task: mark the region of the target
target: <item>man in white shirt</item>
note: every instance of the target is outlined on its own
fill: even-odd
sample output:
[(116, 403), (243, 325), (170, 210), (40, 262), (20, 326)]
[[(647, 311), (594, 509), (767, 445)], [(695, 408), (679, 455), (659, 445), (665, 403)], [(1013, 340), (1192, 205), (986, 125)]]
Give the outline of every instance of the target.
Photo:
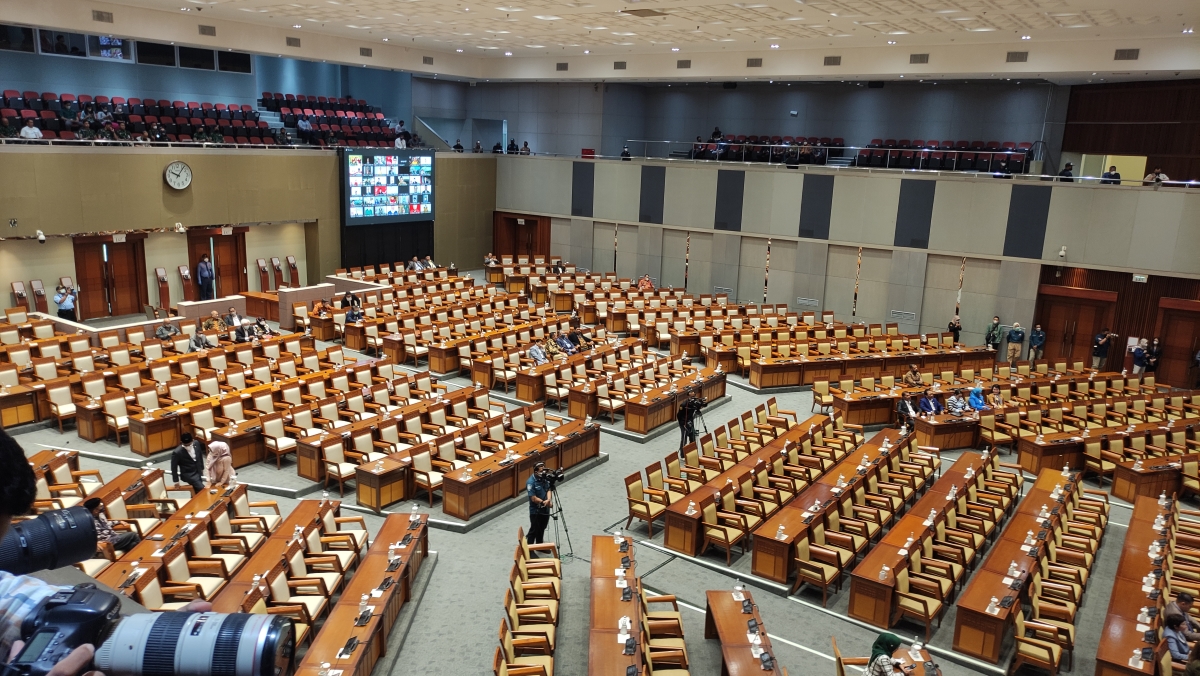
[(26, 125), (21, 130), (20, 137), (24, 139), (42, 139), (43, 135), (41, 130), (35, 126), (33, 119), (26, 119)]
[(402, 149), (407, 148), (407, 144), (405, 138), (402, 136), (397, 136), (395, 143), (395, 147)]
[(1161, 183), (1169, 180), (1168, 176), (1162, 172), (1161, 168), (1157, 167), (1144, 178), (1144, 185), (1162, 184)]

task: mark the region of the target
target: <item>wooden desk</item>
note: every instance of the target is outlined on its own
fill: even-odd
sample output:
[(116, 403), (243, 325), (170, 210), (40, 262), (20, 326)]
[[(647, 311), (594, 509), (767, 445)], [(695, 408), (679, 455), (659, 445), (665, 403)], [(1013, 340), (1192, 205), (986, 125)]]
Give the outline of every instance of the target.
[(265, 292), (243, 291), (239, 293), (245, 298), (246, 306), (246, 314), (253, 317), (263, 317), (268, 321), (279, 322), (279, 300), (277, 291)]
[(887, 391), (870, 392), (862, 392), (834, 397), (834, 410), (840, 412), (847, 423), (862, 425), (892, 424), (895, 416), (895, 408), (900, 398), (899, 394), (892, 394)]
[(371, 508), (378, 513), (387, 505), (406, 499), (412, 495), (411, 484), (410, 464), (387, 456), (378, 463), (367, 463), (356, 467), (355, 481), (357, 496), (357, 504)]
[[(443, 513), (465, 520), (491, 506), (518, 495), (524, 490), (526, 481), (538, 462), (544, 462), (549, 469), (568, 468), (599, 454), (599, 424), (593, 423), (589, 430), (583, 420), (572, 420), (546, 433), (519, 443), (511, 447), (517, 457), (511, 465), (501, 465), (507, 451), (502, 451), (460, 469), (443, 474)], [(465, 477), (468, 467), (473, 472), (469, 481)]]
[(321, 521), (328, 512), (333, 512), (335, 516), (340, 514), (341, 501), (337, 499), (324, 500), (318, 499), (307, 499), (299, 501), (290, 513), (285, 516), (270, 538), (288, 540), (293, 536), (296, 526), (304, 528)]
[[(365, 320), (361, 320), (354, 322), (346, 322), (343, 335), (343, 344), (345, 348), (361, 352), (365, 350), (366, 346)], [(376, 320), (374, 323), (380, 323)]]
[[(914, 662), (909, 654), (911, 646), (903, 645), (895, 651), (892, 656), (894, 660), (899, 660), (900, 673), (906, 676), (941, 676), (940, 668), (935, 664), (932, 672), (926, 669), (926, 663), (933, 663), (933, 658), (926, 648), (920, 649), (920, 661)], [(911, 670), (907, 669), (909, 665), (913, 665)]]
[(277, 571), (286, 568), (292, 555), (301, 548), (301, 544), (290, 538), (268, 538), (248, 560), (244, 565), (211, 600), (214, 612), (245, 612), (244, 608), (247, 601), (247, 595), (255, 590), (253, 579), (255, 575), (265, 575), (269, 577)]
[[(1004, 574), (981, 568), (973, 574), (969, 583), (956, 601), (957, 608), (953, 642), (954, 650), (980, 658), (994, 664), (999, 664), (1001, 650), (1008, 628), (1012, 624), (1014, 615), (1021, 604), (1021, 590), (1012, 590), (1005, 580), (1013, 580)], [(997, 607), (996, 613), (988, 612), (987, 607), (993, 597), (1002, 600), (1009, 596), (1014, 600), (1009, 608)], [(1016, 583), (1023, 586), (1025, 580), (1018, 578)], [(1009, 564), (1007, 558), (1002, 565), (1006, 568)], [(993, 554), (989, 559), (997, 559)]]
[(315, 340), (323, 341), (327, 342), (332, 341), (336, 338), (336, 332), (333, 320), (332, 312), (327, 313), (323, 316), (318, 314), (314, 314), (310, 312), (308, 316), (311, 335)]
[(388, 358), (392, 363), (399, 364), (404, 364), (406, 361), (406, 350), (403, 335), (398, 333), (382, 335), (383, 349), (384, 356)]
[(0, 428), (6, 428), (31, 422), (35, 422), (39, 419), (36, 398), (36, 390), (32, 387), (25, 385), (7, 386), (5, 393), (0, 394)]
[(261, 424), (255, 419), (249, 419), (232, 426), (220, 427), (210, 435), (212, 441), (222, 441), (228, 444), (231, 452), (233, 468), (240, 468), (264, 460), (266, 456), (261, 431)]
[[(687, 398), (689, 390), (699, 384), (699, 395), (711, 402), (724, 397), (726, 388), (726, 374), (707, 367), (693, 374), (689, 374), (667, 385), (645, 392), (644, 403), (640, 397), (628, 400), (625, 405), (625, 429), (631, 432), (646, 434), (660, 426), (674, 423), (679, 403)], [(668, 391), (675, 386), (678, 391), (672, 394)]]
[(679, 356), (686, 352), (690, 360), (700, 356), (699, 331), (692, 328), (688, 328), (681, 332), (669, 328), (670, 340), (670, 354), (672, 357)]
[[(751, 614), (744, 614), (742, 601), (734, 600), (732, 591), (720, 590), (707, 590), (706, 597), (705, 639), (719, 639), (723, 657), (722, 676), (734, 676), (767, 673), (782, 674), (782, 668), (776, 658), (773, 670), (763, 671), (761, 660), (755, 653), (755, 648), (777, 657), (773, 651), (757, 606), (753, 606)], [(758, 644), (752, 643), (748, 630), (748, 622), (753, 618), (759, 627)], [(754, 602), (750, 591), (742, 591), (745, 599)]]
[(1171, 456), (1147, 458), (1140, 469), (1135, 469), (1135, 462), (1126, 462), (1116, 463), (1113, 478), (1112, 495), (1133, 504), (1139, 496), (1157, 498), (1163, 491), (1169, 496), (1177, 494), (1182, 486), (1182, 463), (1187, 456)]
[(917, 418), (914, 423), (918, 444), (924, 446), (932, 446), (942, 449), (973, 448), (979, 447), (979, 425), (977, 419), (947, 414), (942, 414), (929, 418)]
[(131, 450), (140, 455), (148, 457), (154, 454), (177, 447), (180, 443), (180, 416), (177, 410), (160, 409), (149, 414), (149, 419), (144, 415), (129, 416), (129, 434)]
[[(592, 535), (592, 548), (589, 623), (589, 647), (588, 676), (624, 676), (629, 665), (642, 667), (641, 639), (642, 625), (641, 620), (640, 585), (636, 573), (635, 547), (632, 538), (622, 538), (628, 545), (628, 551), (622, 554), (613, 537), (608, 535)], [(630, 635), (638, 639), (638, 651), (633, 655), (624, 655), (624, 642), (618, 642), (618, 624), (621, 617), (630, 617), (632, 627)], [(631, 564), (626, 575), (627, 585), (634, 590), (630, 602), (622, 601), (622, 588), (617, 587), (616, 569), (621, 567), (621, 558), (628, 555)]]

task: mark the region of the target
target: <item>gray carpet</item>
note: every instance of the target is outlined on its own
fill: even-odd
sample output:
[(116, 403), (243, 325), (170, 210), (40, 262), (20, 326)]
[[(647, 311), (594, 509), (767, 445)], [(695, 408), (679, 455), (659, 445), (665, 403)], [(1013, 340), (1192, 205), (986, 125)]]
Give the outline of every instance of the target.
[[(438, 565), (418, 610), (394, 672), (454, 675), (489, 673), (518, 527), (529, 525), (526, 510), (518, 507), (464, 535), (434, 529), (430, 534), (430, 548), (439, 552)], [(844, 656), (866, 656), (878, 631), (844, 618), (850, 592), (848, 579), (841, 593), (830, 598), (828, 612), (820, 610), (820, 595), (802, 591), (797, 598), (755, 587), (749, 575), (750, 554), (734, 558), (732, 576), (639, 544), (636, 556), (645, 585), (656, 593), (675, 594), (681, 600), (692, 675), (715, 676), (721, 671), (719, 644), (703, 639), (704, 590), (732, 588), (739, 572), (755, 597), (781, 664), (794, 675), (835, 673), (829, 637), (835, 635)], [(609, 461), (560, 485), (560, 497), (576, 558), (564, 560), (564, 581), (555, 669), (558, 676), (582, 676), (587, 673), (589, 598), (589, 553), (591, 536), (624, 526), (627, 511), (622, 478), (673, 452), (679, 441), (672, 433), (643, 444), (602, 433), (601, 450), (610, 456)], [(1117, 504), (1078, 618), (1074, 674), (1091, 674), (1110, 587), (1124, 538), (1128, 509)], [(45, 443), (139, 460), (127, 448), (110, 442), (90, 443), (80, 440), (71, 429), (63, 436), (54, 428), (30, 426), (12, 431), (30, 453)], [(309, 484), (296, 476), (294, 462), (287, 460), (280, 471), (265, 463), (238, 471), (245, 482), (301, 489)], [(765, 401), (767, 397), (730, 386), (730, 401), (707, 414), (710, 429)], [(781, 408), (795, 410), (803, 421), (811, 409), (810, 392), (776, 394)], [(994, 667), (977, 668), (936, 656), (945, 676), (1001, 673)], [(954, 628), (954, 610), (950, 608), (930, 644), (950, 653)], [(84, 457), (82, 467), (100, 469), (107, 478), (125, 468), (121, 465)], [(724, 554), (711, 549), (702, 559), (713, 566), (725, 566)], [(904, 623), (894, 631), (910, 639), (924, 628)], [(648, 540), (645, 525), (635, 524), (630, 533), (639, 540)], [(285, 513), (295, 503), (290, 498), (256, 495), (277, 500)], [(561, 527), (557, 540), (563, 554), (568, 551), (567, 533)], [(367, 514), (368, 527), (378, 529), (380, 518)], [(391, 506), (391, 511), (409, 511), (410, 502)], [(651, 541), (661, 543), (661, 523)], [(468, 385), (465, 379), (450, 378), (442, 381)], [(155, 463), (167, 469), (165, 456)], [(441, 516), (440, 501), (432, 515)], [(946, 453), (948, 463), (956, 454)]]

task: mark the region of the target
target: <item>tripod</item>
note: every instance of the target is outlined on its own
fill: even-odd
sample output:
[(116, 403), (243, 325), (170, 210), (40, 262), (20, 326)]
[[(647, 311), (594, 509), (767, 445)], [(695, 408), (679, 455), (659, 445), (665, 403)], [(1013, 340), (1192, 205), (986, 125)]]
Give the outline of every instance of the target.
[(550, 515), (554, 525), (554, 541), (557, 548), (559, 545), (559, 522), (561, 516), (562, 528), (567, 544), (567, 552), (563, 554), (560, 547), (559, 559), (574, 558), (573, 550), (573, 546), (570, 539), (569, 529), (560, 497), (556, 485), (551, 491), (554, 507)]

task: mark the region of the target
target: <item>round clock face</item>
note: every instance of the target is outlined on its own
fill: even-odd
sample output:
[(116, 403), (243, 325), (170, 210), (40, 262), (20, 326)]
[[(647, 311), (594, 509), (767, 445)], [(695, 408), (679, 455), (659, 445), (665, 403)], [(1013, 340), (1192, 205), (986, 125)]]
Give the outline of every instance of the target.
[(190, 168), (186, 163), (179, 161), (174, 161), (167, 165), (164, 171), (164, 181), (172, 188), (178, 190), (182, 190), (188, 187), (192, 180), (192, 172)]

